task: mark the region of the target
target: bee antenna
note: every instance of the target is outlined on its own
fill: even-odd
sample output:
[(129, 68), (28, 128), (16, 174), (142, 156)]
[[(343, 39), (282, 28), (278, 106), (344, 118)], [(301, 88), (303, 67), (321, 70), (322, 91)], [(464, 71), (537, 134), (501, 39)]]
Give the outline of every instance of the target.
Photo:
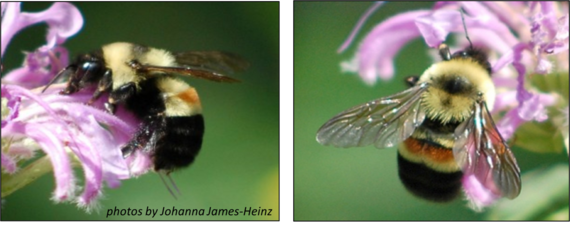
[(57, 80), (62, 76), (63, 76), (64, 72), (69, 72), (71, 68), (71, 66), (69, 66), (59, 71), (42, 90), (41, 93), (45, 92), (46, 89), (50, 86)]
[(465, 31), (466, 38), (470, 44), (470, 48), (473, 48), (473, 45), (468, 35), (467, 29), (464, 16), (465, 12), (463, 8), (461, 9), (460, 10), (462, 22), (464, 29), (464, 33)]

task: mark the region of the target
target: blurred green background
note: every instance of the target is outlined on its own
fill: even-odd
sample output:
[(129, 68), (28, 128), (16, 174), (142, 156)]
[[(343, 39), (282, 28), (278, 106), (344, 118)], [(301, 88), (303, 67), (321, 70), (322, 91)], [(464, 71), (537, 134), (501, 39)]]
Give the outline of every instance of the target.
[[(477, 213), (468, 208), (466, 201), (460, 199), (448, 204), (435, 204), (417, 198), (408, 193), (400, 182), (397, 172), (396, 148), (380, 150), (373, 147), (355, 148), (346, 149), (322, 146), (316, 142), (315, 138), (318, 128), (336, 114), (353, 106), (384, 96), (390, 95), (405, 89), (403, 77), (421, 74), (432, 62), (428, 55), (427, 47), (422, 39), (418, 38), (403, 48), (395, 60), (395, 78), (388, 81), (379, 81), (373, 86), (369, 86), (362, 82), (356, 74), (340, 72), (340, 62), (352, 58), (360, 42), (369, 31), (378, 23), (389, 17), (405, 11), (431, 7), (432, 3), (417, 2), (409, 3), (398, 3), (394, 2), (386, 4), (370, 17), (348, 50), (339, 55), (336, 51), (348, 36), (360, 17), (373, 3), (338, 3), (294, 2), (294, 9), (294, 65), (294, 148), (294, 220), (481, 220), (489, 218), (487, 212)], [(566, 206), (566, 217), (568, 202), (568, 157), (566, 153), (550, 154), (541, 154), (533, 153), (514, 147), (513, 151), (523, 173), (536, 169), (548, 170), (553, 164), (562, 164), (562, 170), (554, 176), (561, 178), (562, 192), (566, 195), (557, 206)], [(526, 202), (504, 201), (521, 206), (530, 205), (529, 200), (547, 199), (548, 189), (533, 189), (531, 185), (523, 179), (523, 189), (519, 199)], [(500, 220), (508, 217), (494, 214)], [(520, 219), (533, 218), (527, 216), (516, 216)], [(531, 196), (528, 200), (522, 196)]]
[[(82, 30), (65, 44), (71, 55), (91, 51), (105, 44), (118, 41), (134, 42), (172, 51), (203, 50), (222, 50), (242, 55), (252, 64), (247, 71), (236, 75), (242, 82), (238, 84), (224, 84), (194, 79), (188, 80), (199, 92), (204, 110), (206, 129), (203, 147), (192, 167), (171, 174), (183, 195), (176, 200), (171, 196), (155, 173), (148, 173), (137, 179), (125, 180), (119, 189), (104, 188), (104, 197), (100, 202), (101, 209), (99, 213), (87, 214), (72, 204), (55, 204), (49, 199), (54, 188), (53, 175), (47, 175), (4, 199), (1, 212), (3, 220), (184, 220), (188, 219), (205, 220), (277, 220), (279, 211), (278, 195), (279, 123), (279, 2), (203, 3), (196, 2), (178, 3), (171, 2), (157, 3), (108, 2), (104, 3), (74, 3), (83, 15), (85, 22)], [(221, 208), (242, 210), (246, 207), (273, 209), (272, 216), (175, 216), (150, 218), (145, 216), (114, 216), (106, 218), (106, 209), (120, 209), (173, 208)], [(46, 26), (42, 24), (27, 28), (13, 38), (4, 56), (3, 63), (6, 71), (19, 66), (23, 60), (22, 51), (31, 51), (45, 43)], [(22, 3), (23, 11), (40, 11), (49, 7), (52, 3)], [(82, 179), (81, 170), (75, 173)]]

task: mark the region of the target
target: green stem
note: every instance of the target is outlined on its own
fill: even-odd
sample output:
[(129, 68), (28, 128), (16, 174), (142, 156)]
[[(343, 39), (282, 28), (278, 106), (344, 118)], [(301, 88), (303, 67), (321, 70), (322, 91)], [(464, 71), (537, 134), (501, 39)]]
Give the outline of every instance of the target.
[(4, 198), (23, 187), (30, 183), (34, 181), (45, 174), (51, 172), (53, 169), (50, 160), (48, 156), (43, 156), (21, 170), (12, 175), (4, 174), (2, 176), (2, 180), (1, 197)]

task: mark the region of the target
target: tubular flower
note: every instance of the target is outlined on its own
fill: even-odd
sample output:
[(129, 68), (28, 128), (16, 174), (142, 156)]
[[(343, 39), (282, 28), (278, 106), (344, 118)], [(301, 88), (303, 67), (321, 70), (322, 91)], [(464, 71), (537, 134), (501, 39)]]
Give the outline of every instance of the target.
[[(67, 201), (76, 203), (90, 212), (97, 204), (97, 198), (102, 196), (103, 183), (110, 187), (119, 187), (121, 179), (126, 179), (150, 170), (150, 161), (147, 156), (140, 156), (139, 152), (125, 160), (119, 147), (127, 142), (139, 123), (134, 116), (120, 108), (115, 116), (102, 111), (105, 95), (90, 106), (83, 104), (88, 101), (93, 90), (86, 90), (67, 96), (58, 94), (65, 85), (54, 85), (42, 93), (39, 87), (47, 84), (68, 62), (67, 51), (62, 45), (66, 39), (76, 34), (83, 26), (83, 18), (76, 7), (68, 3), (55, 3), (43, 12), (29, 13), (20, 11), (20, 3), (2, 3), (1, 7), (2, 19), (2, 59), (12, 37), (22, 29), (30, 25), (45, 22), (48, 26), (46, 44), (32, 52), (26, 53), (24, 65), (11, 71), (2, 77), (1, 93), (2, 99), (2, 151), (1, 155), (2, 169), (2, 197), (4, 198), (49, 171), (53, 171), (56, 183), (52, 199), (57, 202)], [(82, 182), (75, 177), (73, 170), (74, 166), (82, 168), (84, 178), (82, 187), (77, 184)]]

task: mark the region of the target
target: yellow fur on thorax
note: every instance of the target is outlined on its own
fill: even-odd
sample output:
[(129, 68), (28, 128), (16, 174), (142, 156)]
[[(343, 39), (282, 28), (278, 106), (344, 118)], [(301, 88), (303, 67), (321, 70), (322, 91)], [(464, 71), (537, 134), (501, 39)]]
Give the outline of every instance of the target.
[[(484, 102), (485, 100), (490, 111), (493, 107), (495, 96), (495, 91), (493, 83), (485, 68), (469, 58), (464, 59), (454, 59), (447, 61), (443, 61), (432, 65), (423, 73), (419, 80), (420, 83), (425, 82), (431, 83), (436, 78), (444, 76), (456, 76), (464, 79), (475, 86), (477, 92), (482, 92)], [(426, 116), (432, 119), (437, 119), (444, 123), (448, 123), (451, 119), (464, 120), (471, 116), (474, 103), (478, 98), (477, 93), (470, 93), (473, 95), (452, 95), (440, 89), (430, 86), (426, 92), (422, 95), (422, 104), (426, 112)], [(441, 105), (441, 99), (451, 99), (451, 107), (445, 107)]]
[(120, 42), (109, 44), (102, 47), (104, 59), (106, 64), (107, 68), (111, 69), (113, 78), (113, 90), (125, 84), (125, 83), (137, 81), (137, 77), (135, 72), (131, 68), (127, 66), (125, 62), (129, 61), (134, 59), (130, 43)]
[(137, 83), (145, 77), (143, 76), (137, 75), (133, 69), (127, 65), (127, 61), (136, 60), (144, 65), (163, 66), (168, 67), (177, 66), (174, 57), (167, 51), (148, 47), (149, 51), (137, 57), (136, 58), (133, 52), (133, 44), (125, 42), (117, 42), (115, 43), (109, 44), (102, 47), (104, 59), (106, 63), (106, 67), (112, 70), (113, 80), (113, 90), (127, 83), (132, 82)]

